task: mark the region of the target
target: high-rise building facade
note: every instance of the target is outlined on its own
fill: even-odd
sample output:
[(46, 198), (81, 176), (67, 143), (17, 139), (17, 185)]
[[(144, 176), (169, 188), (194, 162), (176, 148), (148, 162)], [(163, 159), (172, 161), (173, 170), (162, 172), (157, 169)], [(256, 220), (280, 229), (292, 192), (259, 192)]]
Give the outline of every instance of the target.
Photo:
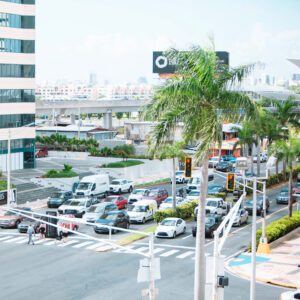
[(6, 171), (8, 164), (8, 139), (10, 139), (11, 151), (11, 161), (10, 159), (11, 170), (27, 168), (33, 168), (35, 164), (35, 129), (34, 125), (35, 121), (35, 0), (0, 0), (0, 171)]

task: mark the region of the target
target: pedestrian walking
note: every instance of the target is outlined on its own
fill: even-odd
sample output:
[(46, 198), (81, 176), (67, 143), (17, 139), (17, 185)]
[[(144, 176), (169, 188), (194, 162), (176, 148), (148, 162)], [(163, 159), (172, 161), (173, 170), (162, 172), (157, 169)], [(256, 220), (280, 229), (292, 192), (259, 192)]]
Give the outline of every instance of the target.
[(28, 244), (32, 243), (32, 245), (34, 245), (33, 234), (35, 237), (35, 231), (32, 225), (33, 224), (29, 224), (28, 231), (27, 229), (28, 239)]
[(64, 225), (62, 231), (62, 241), (64, 244), (67, 240), (69, 231), (68, 230), (66, 227), (66, 225)]
[(46, 225), (47, 224), (41, 223), (39, 227), (40, 239), (45, 239)]

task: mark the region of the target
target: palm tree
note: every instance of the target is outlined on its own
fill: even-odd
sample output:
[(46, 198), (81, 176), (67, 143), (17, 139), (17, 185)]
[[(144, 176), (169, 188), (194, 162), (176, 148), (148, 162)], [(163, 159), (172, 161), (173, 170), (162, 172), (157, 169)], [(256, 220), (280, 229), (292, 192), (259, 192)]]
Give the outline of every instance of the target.
[[(176, 207), (176, 158), (182, 160), (184, 160), (185, 156), (185, 154), (182, 149), (183, 148), (183, 144), (179, 142), (172, 144), (167, 143), (165, 144), (161, 144), (157, 147), (151, 147), (151, 140), (150, 142), (150, 146), (148, 151), (150, 156), (151, 157), (161, 159), (159, 160), (171, 158), (172, 160), (172, 206), (175, 211)], [(155, 140), (153, 144), (154, 146), (155, 144)]]
[(218, 143), (220, 136), (221, 121), (223, 116), (228, 120), (235, 122), (240, 121), (245, 116), (256, 114), (256, 107), (253, 101), (244, 93), (231, 90), (233, 85), (242, 81), (245, 76), (252, 70), (253, 65), (239, 67), (232, 69), (222, 65), (218, 65), (214, 49), (203, 50), (199, 47), (193, 47), (188, 51), (182, 52), (172, 49), (166, 53), (169, 58), (177, 62), (176, 76), (168, 80), (158, 88), (152, 101), (146, 109), (146, 116), (157, 121), (152, 133), (154, 146), (158, 146), (164, 143), (173, 131), (179, 121), (183, 122), (183, 138), (185, 142), (194, 141), (200, 143), (194, 156), (195, 162), (202, 164), (202, 175), (203, 181), (201, 185), (197, 223), (194, 299), (205, 299), (205, 249), (205, 200), (207, 192), (208, 178), (208, 162), (209, 152), (212, 144)]
[(289, 169), (289, 199), (288, 203), (289, 213), (289, 217), (292, 217), (292, 212), (293, 208), (292, 203), (293, 203), (292, 194), (293, 172), (293, 162), (299, 159), (300, 157), (300, 142), (299, 138), (291, 137), (287, 140), (281, 140), (277, 141), (271, 146), (270, 151), (270, 152), (276, 156), (280, 156), (287, 162)]

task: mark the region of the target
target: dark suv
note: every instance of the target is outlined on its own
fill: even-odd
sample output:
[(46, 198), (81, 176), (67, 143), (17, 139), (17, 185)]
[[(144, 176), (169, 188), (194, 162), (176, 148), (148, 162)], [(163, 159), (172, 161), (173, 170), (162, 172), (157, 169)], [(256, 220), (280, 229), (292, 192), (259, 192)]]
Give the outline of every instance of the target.
[(155, 189), (150, 189), (150, 190), (147, 196), (143, 196), (142, 199), (149, 200), (156, 200), (158, 206), (168, 197), (168, 193), (166, 189), (162, 188), (157, 188)]
[(64, 204), (65, 201), (71, 199), (73, 196), (72, 191), (60, 191), (62, 192), (57, 192), (52, 195), (49, 197), (47, 202), (48, 208), (57, 208), (61, 205)]

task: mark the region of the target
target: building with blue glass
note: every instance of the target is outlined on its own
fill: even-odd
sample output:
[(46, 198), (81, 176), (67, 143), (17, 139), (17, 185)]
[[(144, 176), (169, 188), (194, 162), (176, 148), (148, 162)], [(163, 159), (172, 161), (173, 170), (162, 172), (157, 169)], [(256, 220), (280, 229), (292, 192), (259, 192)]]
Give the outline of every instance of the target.
[(6, 171), (8, 164), (8, 141), (10, 138), (11, 152), (11, 161), (10, 159), (11, 170), (27, 168), (33, 168), (35, 165), (35, 62), (35, 0), (0, 0), (0, 171)]

